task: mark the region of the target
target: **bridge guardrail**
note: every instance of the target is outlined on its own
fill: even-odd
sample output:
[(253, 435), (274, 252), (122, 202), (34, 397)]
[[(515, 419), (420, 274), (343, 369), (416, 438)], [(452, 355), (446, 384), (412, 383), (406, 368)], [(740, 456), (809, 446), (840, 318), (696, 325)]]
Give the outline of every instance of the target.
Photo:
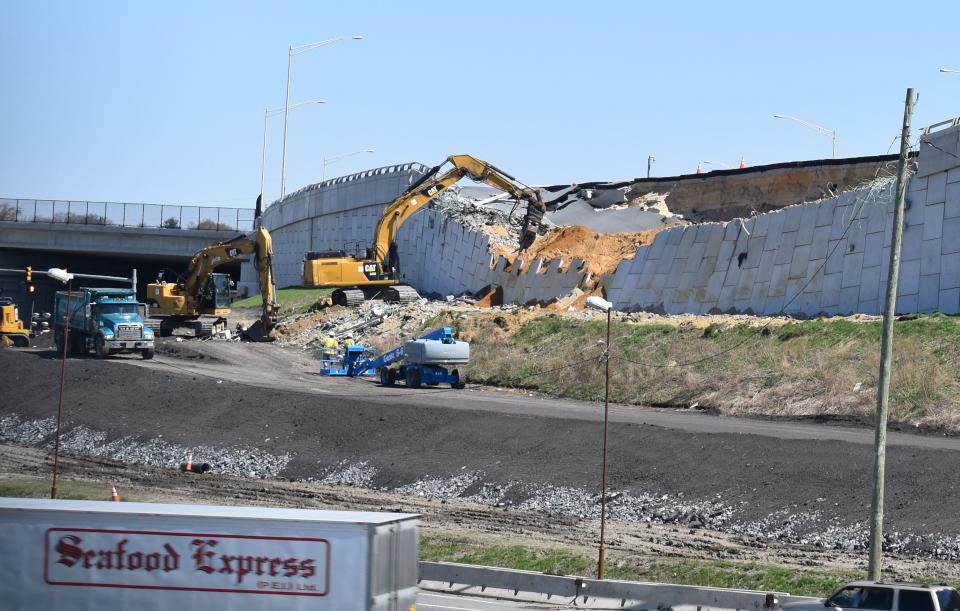
[(590, 609), (675, 609), (762, 611), (772, 611), (785, 602), (820, 600), (815, 598), (792, 596), (786, 593), (757, 591), (657, 583), (602, 580), (454, 563), (419, 561), (418, 587), (423, 590), (481, 597), (487, 597), (547, 604), (561, 604)]
[(248, 232), (254, 229), (254, 210), (247, 208), (233, 208), (200, 206), (107, 202), (0, 198), (0, 221), (9, 221), (31, 223), (54, 223), (181, 230), (203, 230)]

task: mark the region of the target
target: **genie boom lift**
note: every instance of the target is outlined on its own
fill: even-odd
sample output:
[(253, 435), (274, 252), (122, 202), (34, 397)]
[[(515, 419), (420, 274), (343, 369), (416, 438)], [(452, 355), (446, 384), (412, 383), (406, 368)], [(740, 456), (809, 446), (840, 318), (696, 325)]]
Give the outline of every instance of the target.
[(456, 389), (465, 388), (466, 378), (458, 368), (447, 369), (455, 365), (466, 366), (469, 362), (469, 343), (455, 340), (450, 327), (442, 327), (415, 340), (406, 342), (402, 345), (374, 358), (364, 356), (369, 350), (362, 346), (346, 346), (342, 359), (321, 361), (320, 373), (324, 375), (357, 377), (379, 375), (381, 386), (391, 386), (402, 379), (407, 387), (418, 388), (423, 385), (434, 386), (444, 383)]

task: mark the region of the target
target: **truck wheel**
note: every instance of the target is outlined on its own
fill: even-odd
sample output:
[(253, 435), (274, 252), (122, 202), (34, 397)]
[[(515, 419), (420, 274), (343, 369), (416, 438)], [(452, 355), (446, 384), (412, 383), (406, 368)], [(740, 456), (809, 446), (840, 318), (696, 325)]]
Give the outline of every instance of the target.
[(141, 355), (143, 360), (149, 360), (153, 358), (155, 352), (154, 348), (146, 348), (141, 350)]
[(106, 358), (109, 354), (109, 349), (106, 348), (104, 338), (98, 335), (95, 340), (95, 351), (96, 357), (101, 359)]
[(396, 380), (395, 372), (392, 368), (384, 367), (380, 369), (380, 381), (382, 386), (393, 386)]
[(463, 389), (466, 385), (466, 381), (465, 377), (461, 375), (459, 371), (455, 369), (452, 374), (456, 379), (451, 385), (452, 388), (457, 389)]
[(80, 334), (75, 332), (70, 334), (69, 339), (71, 353), (78, 356), (84, 356), (88, 351), (85, 342), (85, 338)]
[(421, 384), (421, 373), (418, 369), (414, 367), (407, 368), (406, 377), (406, 386), (410, 388), (420, 388)]

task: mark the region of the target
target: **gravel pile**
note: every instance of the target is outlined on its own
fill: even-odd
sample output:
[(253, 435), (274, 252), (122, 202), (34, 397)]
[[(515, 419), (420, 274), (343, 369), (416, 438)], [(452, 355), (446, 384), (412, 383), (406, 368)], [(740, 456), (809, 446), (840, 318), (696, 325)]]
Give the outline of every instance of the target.
[(39, 445), (48, 437), (55, 433), (56, 420), (52, 417), (39, 420), (22, 421), (17, 414), (7, 414), (0, 417), (0, 441), (28, 446)]
[[(291, 459), (289, 455), (274, 455), (253, 447), (239, 447), (217, 448), (209, 446), (187, 447), (171, 443), (159, 437), (147, 440), (127, 436), (111, 440), (106, 433), (82, 425), (65, 427), (61, 437), (61, 451), (66, 454), (100, 457), (127, 463), (172, 468), (178, 468), (191, 452), (194, 464), (208, 463), (211, 467), (211, 472), (250, 478), (276, 478)], [(21, 421), (17, 415), (7, 415), (0, 419), (0, 440), (23, 445), (45, 447), (48, 451), (54, 448), (55, 421), (51, 418), (31, 421)]]
[(357, 463), (352, 463), (347, 460), (343, 460), (333, 467), (329, 468), (322, 478), (309, 478), (308, 481), (322, 485), (342, 485), (360, 487), (370, 487), (377, 471), (365, 461)]

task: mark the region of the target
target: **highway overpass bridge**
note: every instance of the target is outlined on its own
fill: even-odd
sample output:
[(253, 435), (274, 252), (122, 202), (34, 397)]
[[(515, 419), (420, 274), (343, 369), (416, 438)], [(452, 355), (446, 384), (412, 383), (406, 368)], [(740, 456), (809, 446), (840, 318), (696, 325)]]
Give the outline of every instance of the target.
[[(30, 264), (37, 271), (59, 266), (81, 273), (128, 276), (134, 267), (138, 270), (141, 297), (146, 283), (154, 279), (163, 268), (182, 271), (192, 255), (203, 246), (233, 238), (252, 229), (254, 210), (243, 208), (220, 208), (140, 204), (19, 199), (0, 199), (0, 268), (23, 268)], [(24, 276), (0, 275), (0, 295), (14, 297), (25, 311), (29, 311), (29, 297), (26, 293)], [(37, 293), (33, 296), (38, 312), (52, 305), (52, 295), (59, 287), (42, 276), (34, 276)], [(224, 266), (224, 270), (239, 278), (240, 263)]]

